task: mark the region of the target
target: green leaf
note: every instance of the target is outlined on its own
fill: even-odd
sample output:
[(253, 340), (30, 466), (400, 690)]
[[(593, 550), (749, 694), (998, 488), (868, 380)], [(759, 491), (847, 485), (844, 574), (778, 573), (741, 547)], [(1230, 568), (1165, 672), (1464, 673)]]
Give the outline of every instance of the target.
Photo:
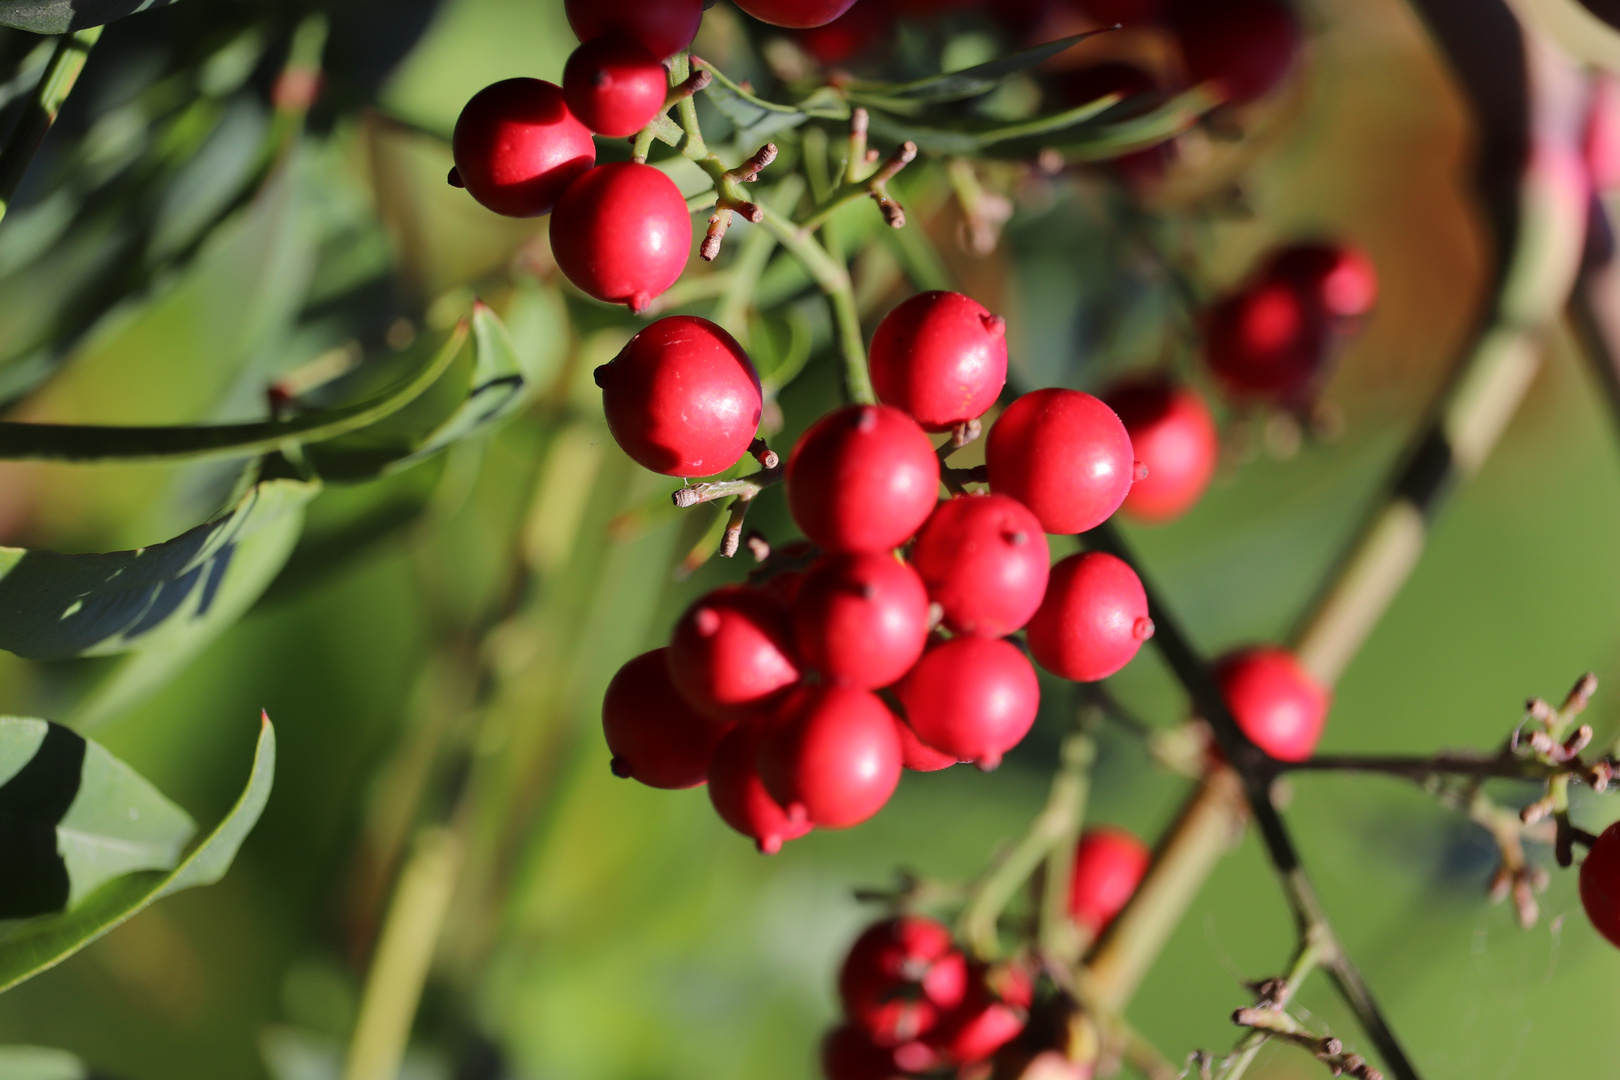
[(24, 923), (0, 943), (0, 993), (57, 964), (138, 913), (152, 902), (187, 888), (213, 884), (224, 876), (245, 838), (257, 822), (268, 799), (274, 776), (276, 749), (274, 730), (267, 716), (263, 717), (252, 770), (240, 798), (219, 825), (172, 871), (144, 871), (119, 878), (101, 888), (78, 907), (65, 913)]
[(139, 12), (168, 5), (173, 0), (0, 0), (0, 25), (24, 30), (39, 34), (58, 34), (105, 24)]
[(986, 94), (995, 89), (1009, 76), (1032, 69), (1076, 44), (1103, 33), (1112, 32), (1110, 28), (1075, 35), (1001, 57), (973, 67), (929, 77), (903, 84), (857, 83), (844, 88), (850, 100), (892, 108), (901, 103), (943, 103)]
[(65, 727), (39, 719), (0, 717), (0, 835), (6, 856), (6, 873), (0, 877), (0, 919), (28, 918), (72, 909), (108, 881), (139, 870), (172, 870), (196, 828), (191, 819), (138, 774), (99, 745)]
[(0, 1080), (88, 1080), (90, 1074), (86, 1065), (74, 1055), (60, 1050), (28, 1046), (0, 1046)]
[(719, 111), (736, 126), (738, 142), (746, 144), (760, 140), (778, 132), (796, 127), (813, 118), (847, 120), (851, 114), (850, 106), (838, 91), (830, 87), (822, 87), (796, 105), (790, 106), (766, 101), (729, 79), (723, 72), (694, 56), (693, 63), (712, 74), (713, 80), (704, 92)]

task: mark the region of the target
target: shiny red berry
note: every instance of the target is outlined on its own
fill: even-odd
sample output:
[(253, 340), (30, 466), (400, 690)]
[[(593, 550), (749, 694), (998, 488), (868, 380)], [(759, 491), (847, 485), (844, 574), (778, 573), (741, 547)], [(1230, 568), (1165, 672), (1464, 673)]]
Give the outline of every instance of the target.
[(900, 916), (870, 925), (852, 945), (839, 973), (838, 988), (846, 1016), (881, 1046), (893, 1046), (912, 1041), (934, 1027), (942, 1014), (961, 1006), (967, 990), (968, 966), (964, 954), (954, 945), (949, 929), (935, 920), (917, 916)]
[(1300, 49), (1303, 33), (1299, 18), (1286, 0), (1170, 0), (1168, 22), (1178, 42), (1189, 77), (1193, 83), (1215, 82), (1232, 102), (1251, 102), (1269, 93), (1289, 73)]
[(941, 502), (920, 531), (910, 556), (932, 599), (943, 607), (944, 623), (953, 633), (987, 637), (1003, 637), (1023, 627), (1039, 607), (1047, 585), (1050, 557), (1048, 541), (1036, 517), (1020, 503), (1004, 494), (963, 495)]
[(1034, 985), (1029, 973), (1020, 966), (1009, 964), (986, 968), (975, 964), (971, 969), (968, 990), (962, 1005), (941, 1021), (923, 1040), (937, 1051), (947, 1063), (968, 1065), (984, 1061), (1023, 1031), (1033, 999)]
[(867, 689), (888, 686), (906, 673), (921, 655), (929, 632), (929, 595), (914, 569), (886, 552), (828, 556), (819, 562), (804, 579), (792, 609), (795, 638), (801, 660), (831, 681)]
[(676, 624), (667, 656), (674, 684), (688, 703), (705, 715), (724, 721), (756, 716), (774, 706), (799, 679), (800, 671), (791, 647), (791, 629), (785, 609), (758, 590), (732, 586), (714, 590), (691, 605)]
[(804, 688), (770, 725), (760, 750), (760, 770), (768, 792), (796, 818), (801, 814), (818, 827), (845, 828), (869, 819), (887, 803), (898, 783), (903, 766), (898, 722), (881, 701), (868, 691), (834, 685)]
[(1026, 629), (1030, 652), (1045, 669), (1063, 678), (1080, 682), (1094, 682), (1112, 675), (1127, 665), (1154, 630), (1142, 584), (1129, 565), (1108, 553), (1086, 552), (1067, 557), (1053, 567), (1045, 598)]
[(761, 854), (776, 854), (786, 842), (799, 838), (811, 831), (811, 824), (802, 818), (792, 818), (767, 792), (758, 772), (759, 748), (763, 730), (758, 723), (744, 723), (734, 727), (716, 746), (708, 771), (708, 790), (711, 801), (718, 814), (730, 827), (753, 840)]
[(1129, 436), (1119, 418), (1100, 400), (1083, 392), (1053, 388), (1026, 393), (1011, 404), (995, 422), (987, 439), (986, 460), (992, 490), (1013, 497), (1033, 512), (1046, 533), (1065, 534), (1084, 532), (1106, 521), (1119, 507), (1130, 489), (1134, 472), (1134, 458)]
[(1100, 934), (1126, 905), (1145, 875), (1151, 862), (1151, 851), (1132, 834), (1121, 829), (1103, 826), (1086, 830), (1079, 841), (1073, 861), (1068, 911), (1075, 922), (1093, 936)]
[(1355, 247), (1340, 243), (1318, 242), (1289, 245), (1274, 251), (1268, 258), (1259, 276), (1262, 281), (1287, 283), (1298, 290), (1308, 305), (1313, 303), (1329, 316), (1344, 319), (1358, 318), (1369, 313), (1376, 303), (1379, 288), (1376, 270), (1366, 255)]
[(1308, 390), (1328, 358), (1331, 341), (1323, 311), (1290, 282), (1261, 279), (1211, 306), (1203, 317), (1203, 352), (1208, 365), (1230, 394), (1241, 399), (1266, 399), (1287, 402)]
[(1582, 904), (1593, 926), (1613, 944), (1620, 947), (1620, 821), (1607, 827), (1590, 849), (1580, 869), (1579, 887)]
[(1214, 672), (1224, 698), (1241, 730), (1257, 748), (1282, 761), (1303, 761), (1311, 756), (1322, 734), (1331, 698), (1331, 692), (1306, 671), (1289, 650), (1267, 646), (1241, 651), (1221, 659)]
[(844, 406), (822, 418), (800, 438), (791, 455), (786, 471), (787, 499), (794, 520), (809, 539), (830, 551), (873, 552), (890, 550), (907, 541), (932, 512), (939, 494), (939, 462), (929, 438), (911, 418), (889, 406)]
[(670, 677), (665, 648), (646, 653), (626, 663), (610, 682), (602, 705), (603, 732), (613, 757), (612, 768), (615, 775), (636, 780), (651, 787), (671, 789), (694, 787), (704, 782), (715, 747), (730, 726), (698, 714), (679, 696)]
[(596, 152), (590, 131), (568, 110), (562, 90), (554, 84), (531, 78), (514, 78), (492, 84), (479, 92), (464, 106), (454, 129), (452, 144), (456, 180), (477, 202), (496, 213), (517, 218), (549, 214), (567, 188), (594, 165)]
[(703, 16), (704, 0), (565, 0), (564, 7), (569, 22), (580, 42), (589, 42), (615, 31), (636, 41), (656, 58), (665, 59), (686, 48), (697, 34)]
[(976, 301), (956, 292), (935, 291), (915, 295), (894, 308), (879, 324), (871, 344), (869, 363), (872, 381), (880, 400), (907, 413), (927, 431), (946, 431), (984, 414), (996, 401), (1006, 381), (1008, 361), (1005, 319), (992, 314)]
[(1037, 676), (1019, 648), (1004, 640), (965, 636), (951, 639), (929, 649), (896, 689), (912, 729), (925, 744), (938, 751), (989, 769), (996, 767), (1005, 753), (1021, 741), (1036, 719), (1040, 697)]
[(625, 137), (637, 133), (663, 111), (669, 88), (668, 73), (661, 62), (639, 43), (625, 36), (608, 35), (584, 44), (573, 52), (564, 70), (563, 89), (570, 111), (592, 131), (607, 137)]
[(736, 0), (737, 7), (764, 22), (778, 26), (801, 29), (822, 26), (841, 16), (855, 4), (855, 0)]
[(1187, 512), (1199, 501), (1213, 476), (1219, 457), (1218, 432), (1209, 408), (1195, 389), (1163, 378), (1151, 377), (1118, 383), (1103, 396), (1125, 425), (1137, 460), (1146, 470), (1133, 484), (1121, 508), (1131, 517), (1144, 523), (1157, 524), (1172, 521)]
[(686, 265), (692, 238), (691, 217), (679, 189), (664, 173), (648, 165), (624, 161), (595, 167), (577, 178), (563, 193), (550, 220), (550, 242), (558, 266), (575, 286), (594, 298), (611, 303), (624, 303), (638, 313), (676, 282)]
[(656, 472), (679, 477), (710, 476), (728, 469), (745, 455), (758, 430), (763, 404), (758, 374), (745, 351), (728, 332), (708, 320), (693, 316), (672, 316), (656, 321), (636, 334), (612, 362), (595, 370), (595, 380), (603, 389), (603, 403), (608, 426), (619, 446), (641, 465)]
[(902, 762), (904, 769), (916, 772), (936, 772), (960, 763), (959, 759), (952, 755), (936, 750), (922, 742), (908, 723), (901, 719), (897, 726), (901, 741), (902, 753)]
[(826, 1080), (899, 1080), (908, 1075), (909, 1070), (902, 1068), (896, 1059), (900, 1056), (895, 1049), (878, 1046), (866, 1032), (851, 1023), (830, 1031), (822, 1043), (821, 1054), (822, 1071)]

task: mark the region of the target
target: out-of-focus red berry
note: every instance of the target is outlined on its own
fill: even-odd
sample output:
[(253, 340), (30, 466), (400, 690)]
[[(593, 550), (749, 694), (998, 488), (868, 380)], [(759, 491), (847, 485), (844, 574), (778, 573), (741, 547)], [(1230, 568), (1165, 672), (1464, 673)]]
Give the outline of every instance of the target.
[(565, 97), (571, 112), (592, 131), (607, 137), (623, 137), (635, 134), (652, 122), (664, 107), (669, 87), (668, 74), (661, 62), (639, 43), (624, 36), (608, 35), (578, 47), (565, 66), (563, 85)]
[(671, 676), (677, 689), (692, 707), (717, 720), (737, 720), (759, 715), (779, 702), (789, 687), (797, 683), (801, 674), (791, 646), (791, 630), (786, 610), (763, 593), (744, 587), (731, 586), (714, 590), (692, 604), (675, 626), (668, 655)]
[(931, 597), (943, 610), (945, 624), (953, 633), (987, 637), (1003, 637), (1023, 627), (1039, 607), (1047, 585), (1050, 558), (1048, 542), (1036, 517), (1020, 503), (1004, 494), (962, 495), (940, 503), (918, 534), (911, 558)]
[(1607, 827), (1589, 851), (1580, 869), (1579, 888), (1583, 906), (1594, 927), (1613, 944), (1620, 947), (1620, 822)]
[(1368, 314), (1375, 305), (1378, 294), (1378, 280), (1374, 266), (1364, 253), (1354, 246), (1342, 243), (1317, 242), (1292, 244), (1276, 250), (1269, 257), (1259, 275), (1261, 281), (1286, 283), (1298, 291), (1307, 305), (1315, 304), (1327, 316), (1344, 319), (1354, 319)]
[(573, 181), (563, 193), (550, 220), (550, 241), (558, 266), (574, 285), (590, 296), (609, 303), (623, 303), (638, 313), (673, 284), (685, 268), (692, 240), (691, 216), (678, 187), (663, 172), (649, 165), (617, 161), (593, 168)]
[(1230, 393), (1241, 399), (1268, 399), (1286, 402), (1301, 395), (1313, 382), (1327, 360), (1331, 342), (1327, 323), (1318, 307), (1288, 282), (1262, 280), (1214, 304), (1203, 319), (1204, 355), (1209, 367)]
[(1021, 741), (1033, 724), (1039, 709), (1039, 684), (1032, 666), (1017, 647), (1004, 640), (966, 636), (948, 640), (930, 648), (896, 689), (912, 729), (927, 746), (963, 761), (972, 761), (987, 770), (996, 767), (1005, 753)]
[(857, 0), (735, 0), (736, 5), (745, 12), (762, 21), (777, 26), (799, 29), (818, 27), (830, 23), (852, 8)]
[(986, 460), (991, 489), (1014, 498), (1031, 510), (1048, 534), (1082, 533), (1102, 523), (1120, 507), (1134, 479), (1134, 458), (1129, 436), (1119, 418), (1100, 400), (1083, 392), (1054, 388), (1031, 392), (1015, 400), (996, 420), (987, 439)]
[(476, 94), (461, 111), (451, 140), (457, 180), (477, 202), (496, 213), (517, 218), (549, 214), (569, 185), (594, 166), (596, 151), (590, 132), (568, 109), (562, 90), (554, 84), (531, 78), (516, 78), (494, 83)]
[(1169, 24), (1178, 41), (1189, 76), (1194, 83), (1216, 82), (1231, 101), (1241, 104), (1260, 99), (1278, 85), (1293, 67), (1301, 46), (1303, 31), (1298, 17), (1286, 0), (1170, 0), (1167, 12)]
[(590, 42), (614, 31), (640, 43), (654, 58), (665, 59), (686, 48), (697, 34), (703, 15), (703, 0), (565, 0), (565, 9), (569, 23), (581, 42)]
[(821, 1050), (821, 1062), (824, 1077), (828, 1080), (900, 1080), (908, 1074), (896, 1061), (897, 1054), (894, 1049), (878, 1046), (865, 1031), (852, 1024), (845, 1024), (829, 1033), (824, 1039)]
[(1135, 480), (1121, 508), (1134, 519), (1151, 524), (1167, 523), (1183, 515), (1199, 501), (1213, 476), (1219, 457), (1218, 432), (1209, 408), (1195, 389), (1158, 376), (1121, 381), (1104, 394), (1104, 398), (1117, 413), (1129, 434), (1135, 456), (1147, 473)]
[(1070, 0), (1071, 5), (1084, 14), (1104, 25), (1119, 24), (1130, 26), (1149, 23), (1157, 17), (1164, 5), (1164, 0)]
[(937, 921), (919, 916), (902, 915), (870, 925), (854, 942), (839, 972), (838, 989), (847, 1016), (879, 1045), (892, 1047), (914, 1040), (935, 1026), (941, 1015), (961, 1005), (967, 992), (968, 966), (964, 954), (955, 946), (949, 930)]
[(801, 659), (831, 681), (867, 689), (887, 686), (905, 674), (921, 655), (929, 631), (929, 596), (915, 570), (886, 552), (826, 556), (805, 578), (792, 609), (795, 637)]
[(867, 691), (835, 685), (803, 688), (768, 727), (760, 752), (760, 770), (768, 791), (795, 819), (802, 815), (818, 827), (845, 828), (869, 819), (886, 804), (898, 784), (902, 768), (902, 753), (896, 718), (878, 698)]
[(693, 710), (678, 694), (669, 675), (665, 649), (657, 649), (626, 662), (610, 683), (603, 700), (602, 715), (605, 739), (613, 756), (612, 768), (616, 776), (634, 779), (651, 787), (673, 789), (692, 787), (704, 783), (715, 748), (730, 726), (707, 718)]
[(1053, 567), (1043, 603), (1028, 625), (1027, 638), (1031, 653), (1042, 666), (1058, 676), (1078, 682), (1095, 682), (1116, 673), (1132, 660), (1143, 642), (1152, 636), (1154, 629), (1141, 581), (1127, 563), (1105, 552), (1085, 552), (1066, 558)]
[(1305, 670), (1290, 651), (1277, 647), (1263, 646), (1230, 654), (1219, 662), (1214, 673), (1224, 698), (1242, 732), (1261, 750), (1282, 761), (1303, 761), (1311, 756), (1323, 731), (1331, 698), (1330, 691)]
[(813, 828), (807, 820), (792, 818), (767, 792), (758, 772), (759, 750), (763, 729), (758, 723), (738, 724), (720, 741), (712, 757), (708, 773), (708, 789), (712, 804), (721, 818), (732, 828), (753, 840), (761, 854), (776, 854), (785, 843), (808, 833)]
[(1023, 1031), (1033, 999), (1034, 983), (1028, 972), (1018, 965), (1008, 964), (985, 968), (975, 964), (971, 970), (968, 991), (963, 1003), (924, 1037), (924, 1042), (935, 1049), (946, 1063), (968, 1065), (984, 1061)]
[(946, 431), (981, 416), (994, 404), (1005, 384), (1008, 364), (1005, 322), (969, 297), (954, 292), (936, 291), (915, 295), (894, 308), (880, 323), (872, 340), (869, 363), (873, 384), (881, 401), (907, 413), (927, 431)]
[(840, 17), (822, 26), (798, 31), (792, 37), (795, 42), (824, 66), (836, 65), (857, 56), (886, 37), (892, 29), (893, 15), (879, 0), (862, 0)]
[(846, 406), (823, 417), (800, 438), (790, 457), (786, 472), (787, 500), (794, 520), (809, 539), (829, 551), (872, 552), (891, 550), (908, 540), (934, 509), (939, 489), (939, 462), (928, 437), (909, 416), (889, 406)]
[(1070, 916), (1092, 936), (1100, 934), (1126, 905), (1145, 875), (1151, 862), (1151, 851), (1133, 835), (1121, 829), (1104, 826), (1086, 830), (1079, 841), (1073, 862), (1069, 903)]

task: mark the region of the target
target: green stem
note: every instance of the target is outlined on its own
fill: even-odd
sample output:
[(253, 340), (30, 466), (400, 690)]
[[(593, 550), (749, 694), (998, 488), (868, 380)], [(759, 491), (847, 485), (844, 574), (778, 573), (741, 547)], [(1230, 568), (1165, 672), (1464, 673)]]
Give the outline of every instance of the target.
[(0, 150), (0, 218), (4, 217), (27, 170), (82, 71), (91, 50), (101, 35), (103, 28), (98, 26), (74, 32), (59, 39), (54, 53), (23, 114)]
[[(1306, 979), (1328, 959), (1332, 944), (1331, 939), (1318, 927), (1307, 931), (1301, 942), (1289, 972), (1268, 998), (1276, 1012), (1284, 1016), (1283, 1010), (1296, 995)], [(1221, 1080), (1239, 1080), (1248, 1069), (1269, 1037), (1266, 1031), (1255, 1029), (1248, 1032), (1239, 1040), (1227, 1067), (1221, 1074)]]
[[(721, 294), (721, 301), (714, 314), (714, 321), (735, 336), (745, 337), (747, 312), (752, 305), (755, 290), (778, 242), (774, 234), (765, 229), (753, 229), (739, 247), (731, 269), (732, 286)], [(804, 192), (804, 179), (794, 174), (780, 182), (765, 200), (787, 213)]]
[(1095, 744), (1085, 733), (1094, 727), (1099, 714), (1094, 705), (1086, 705), (1078, 719), (1078, 730), (1060, 746), (1060, 770), (1055, 778), (1049, 806), (1060, 803), (1046, 859), (1038, 926), (1038, 940), (1045, 953), (1071, 965), (1080, 958), (1085, 943), (1069, 912), (1069, 901), (1074, 855), (1085, 817), (1089, 771), (1095, 757)]
[(801, 262), (828, 299), (832, 310), (840, 352), (843, 362), (846, 397), (852, 404), (875, 404), (877, 399), (869, 377), (866, 351), (853, 286), (846, 267), (836, 260), (807, 232), (782, 215), (768, 207), (763, 207), (764, 215), (761, 223), (787, 251)]

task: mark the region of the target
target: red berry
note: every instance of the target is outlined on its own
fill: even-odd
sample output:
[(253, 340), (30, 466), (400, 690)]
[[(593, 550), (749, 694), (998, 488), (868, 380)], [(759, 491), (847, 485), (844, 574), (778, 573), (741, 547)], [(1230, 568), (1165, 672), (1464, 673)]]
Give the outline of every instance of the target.
[(839, 972), (838, 987), (846, 1015), (879, 1045), (892, 1047), (913, 1040), (934, 1027), (942, 1014), (961, 1005), (967, 989), (968, 967), (964, 954), (954, 946), (949, 929), (934, 920), (916, 916), (900, 916), (871, 925), (855, 940)]
[(735, 0), (738, 7), (761, 21), (778, 26), (801, 29), (821, 26), (831, 22), (841, 16), (855, 4), (855, 0)]
[(800, 671), (791, 651), (791, 627), (784, 609), (761, 592), (733, 585), (714, 590), (690, 606), (674, 628), (668, 656), (673, 682), (687, 702), (705, 715), (721, 721), (754, 717), (774, 706), (799, 679)]
[(1579, 882), (1580, 895), (1584, 909), (1596, 929), (1613, 944), (1620, 946), (1620, 821), (1607, 827), (1590, 849), (1580, 869)]
[(784, 843), (801, 837), (812, 830), (809, 821), (793, 818), (767, 793), (757, 768), (762, 730), (758, 724), (738, 724), (720, 742), (715, 750), (708, 770), (708, 790), (711, 801), (720, 817), (732, 828), (755, 841), (760, 852), (769, 855), (779, 852)]
[(656, 472), (681, 477), (711, 476), (731, 467), (745, 455), (758, 430), (763, 405), (758, 375), (745, 351), (730, 334), (713, 322), (694, 316), (671, 316), (653, 323), (636, 334), (612, 362), (595, 370), (595, 379), (604, 390), (603, 403), (608, 425), (618, 445), (639, 464)]
[(1204, 355), (1211, 369), (1235, 397), (1286, 401), (1297, 397), (1309, 387), (1327, 359), (1330, 340), (1321, 310), (1288, 282), (1262, 280), (1214, 304), (1204, 316)]
[(1178, 518), (1198, 502), (1214, 474), (1219, 454), (1218, 434), (1213, 417), (1197, 390), (1162, 379), (1150, 377), (1118, 383), (1103, 396), (1125, 424), (1137, 460), (1145, 467), (1146, 474), (1134, 482), (1121, 508), (1132, 517), (1146, 523), (1159, 524)]
[(826, 415), (801, 436), (790, 457), (786, 473), (787, 499), (795, 522), (810, 540), (831, 551), (874, 552), (890, 550), (905, 542), (930, 515), (939, 496), (939, 463), (931, 442), (913, 420), (894, 408), (880, 406), (847, 406)]
[(1594, 188), (1600, 193), (1606, 193), (1620, 186), (1620, 78), (1605, 71), (1595, 75), (1591, 104), (1582, 146), (1582, 157)]
[(590, 42), (611, 32), (618, 32), (638, 42), (657, 59), (667, 58), (686, 48), (697, 34), (703, 16), (704, 0), (564, 0), (567, 18), (580, 42)]
[(514, 78), (495, 83), (478, 92), (464, 107), (455, 126), (452, 143), (456, 179), (478, 203), (499, 214), (515, 217), (530, 217), (550, 213), (567, 187), (594, 165), (596, 150), (589, 131), (568, 109), (561, 89), (554, 84), (530, 78)]
[(645, 653), (622, 666), (607, 688), (602, 707), (604, 735), (613, 757), (612, 768), (616, 776), (635, 779), (651, 787), (671, 789), (694, 787), (704, 782), (715, 747), (729, 727), (700, 715), (679, 696), (669, 675), (665, 648)]
[(570, 110), (588, 129), (607, 137), (624, 137), (638, 133), (663, 111), (669, 88), (668, 73), (660, 61), (638, 42), (626, 37), (608, 34), (581, 46), (570, 57), (564, 70), (563, 89)]
[(794, 638), (804, 662), (832, 681), (870, 690), (889, 685), (905, 674), (922, 654), (929, 630), (929, 596), (915, 570), (886, 552), (827, 556), (805, 577), (793, 607)]
[(1159, 13), (1164, 0), (1071, 0), (1072, 4), (1081, 12), (1103, 25), (1122, 24), (1126, 26), (1144, 24), (1152, 21)]
[(1038, 609), (1047, 586), (1050, 558), (1048, 542), (1038, 520), (1019, 502), (1002, 494), (963, 495), (941, 502), (919, 532), (910, 556), (932, 599), (942, 606), (945, 624), (953, 633), (1001, 638), (1023, 627)]
[(1365, 254), (1353, 246), (1330, 243), (1301, 243), (1279, 249), (1271, 254), (1260, 274), (1261, 280), (1287, 283), (1299, 291), (1308, 306), (1314, 305), (1329, 316), (1347, 319), (1364, 316), (1374, 307), (1378, 293), (1378, 282), (1375, 268)]
[(959, 763), (957, 758), (929, 747), (920, 740), (909, 724), (900, 719), (897, 728), (901, 741), (903, 767), (907, 770), (917, 772), (933, 772), (943, 770)]
[(962, 1005), (937, 1025), (923, 1040), (948, 1062), (965, 1066), (985, 1060), (1021, 1033), (1027, 1021), (1027, 1011), (1033, 1002), (1033, 980), (1023, 968), (1011, 964), (986, 969), (975, 965), (971, 972), (967, 994)]
[(1172, 0), (1168, 14), (1170, 26), (1178, 39), (1186, 68), (1193, 82), (1216, 81), (1233, 102), (1244, 103), (1261, 98), (1281, 82), (1292, 66), (1301, 44), (1302, 27), (1291, 6), (1283, 0)]
[(1039, 684), (1032, 666), (1017, 647), (1004, 640), (963, 636), (931, 647), (896, 689), (911, 727), (926, 746), (989, 770), (997, 766), (1005, 752), (1017, 745), (1033, 724), (1039, 708)]
[(890, 33), (893, 20), (892, 14), (879, 4), (868, 0), (857, 4), (840, 17), (825, 25), (800, 31), (793, 35), (793, 40), (824, 66), (838, 64), (858, 55)]
[(828, 1033), (823, 1042), (821, 1053), (823, 1074), (827, 1080), (899, 1080), (909, 1072), (898, 1064), (896, 1050), (878, 1046), (865, 1031), (852, 1024), (846, 1024)]
[(936, 291), (919, 294), (901, 303), (882, 320), (872, 340), (869, 363), (872, 381), (880, 400), (909, 414), (927, 431), (945, 431), (982, 415), (994, 404), (1006, 382), (1008, 361), (1005, 322), (969, 297), (953, 292)]
[(678, 279), (687, 262), (692, 238), (691, 217), (679, 189), (665, 174), (649, 165), (618, 161), (593, 168), (573, 181), (558, 201), (550, 222), (550, 240), (557, 265), (574, 285), (589, 295), (610, 303), (624, 303), (639, 313)]
[(1074, 920), (1093, 936), (1100, 934), (1129, 901), (1151, 864), (1151, 852), (1141, 841), (1125, 830), (1109, 827), (1087, 829), (1080, 839), (1073, 862), (1069, 900), (1069, 911)]
[(1107, 520), (1124, 500), (1133, 480), (1134, 459), (1129, 437), (1119, 418), (1100, 399), (1077, 391), (1053, 388), (1026, 393), (1011, 404), (996, 421), (987, 439), (986, 458), (991, 489), (1015, 498), (1031, 510), (1049, 534), (1083, 533)]
[(1240, 729), (1256, 746), (1274, 758), (1285, 761), (1301, 761), (1310, 757), (1321, 737), (1331, 699), (1330, 691), (1309, 674), (1290, 651), (1276, 647), (1259, 647), (1228, 655), (1218, 663), (1215, 673), (1221, 692)]
[(895, 718), (878, 698), (867, 691), (834, 685), (808, 688), (785, 707), (766, 735), (760, 753), (760, 770), (768, 792), (796, 818), (801, 814), (818, 827), (846, 828), (867, 820), (886, 804), (898, 783), (902, 768), (900, 739)]
[(1127, 665), (1154, 630), (1142, 584), (1128, 564), (1108, 553), (1088, 552), (1071, 556), (1054, 565), (1043, 603), (1028, 625), (1027, 638), (1031, 653), (1045, 669), (1063, 678), (1079, 682), (1094, 682), (1108, 677)]

